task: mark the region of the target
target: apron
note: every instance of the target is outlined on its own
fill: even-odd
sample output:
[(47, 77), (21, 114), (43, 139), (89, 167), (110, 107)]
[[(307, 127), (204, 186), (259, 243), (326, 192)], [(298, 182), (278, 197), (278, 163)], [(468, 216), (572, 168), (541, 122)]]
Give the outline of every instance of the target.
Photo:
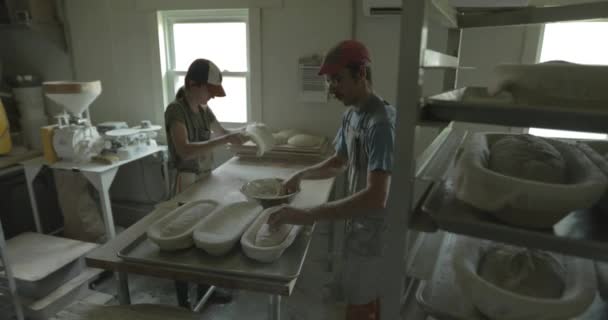
[[(379, 287), (382, 258), (384, 246), (383, 237), (386, 227), (385, 216), (381, 213), (370, 212), (348, 219), (346, 225), (344, 248), (344, 263), (342, 268), (341, 293), (349, 304), (357, 305), (366, 304), (377, 299), (381, 291)], [(348, 194), (351, 195), (365, 188), (367, 184), (368, 164), (368, 147), (366, 139), (368, 119), (372, 114), (366, 113), (360, 114), (361, 118), (355, 126), (351, 126), (351, 120), (356, 111), (350, 111), (343, 126), (348, 153), (348, 167), (347, 172), (348, 184)]]

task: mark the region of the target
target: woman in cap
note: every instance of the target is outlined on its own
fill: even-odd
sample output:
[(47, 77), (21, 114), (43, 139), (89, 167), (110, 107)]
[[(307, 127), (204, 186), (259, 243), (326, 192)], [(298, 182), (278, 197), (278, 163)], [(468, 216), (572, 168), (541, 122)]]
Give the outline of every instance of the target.
[[(229, 131), (220, 124), (207, 104), (212, 99), (216, 97), (222, 97), (226, 95), (221, 83), (222, 77), (220, 70), (213, 62), (205, 59), (197, 59), (191, 63), (186, 75), (184, 85), (178, 92), (174, 101), (170, 103), (165, 112), (165, 121), (167, 138), (172, 166), (176, 172), (172, 190), (173, 195), (177, 194), (192, 184), (207, 176), (212, 171), (213, 157), (213, 149), (228, 144), (241, 144), (248, 139), (239, 131)], [(188, 296), (188, 283), (176, 281), (176, 287), (179, 306), (190, 307)], [(230, 293), (223, 290), (216, 290), (211, 297), (210, 302), (228, 302), (232, 299)], [(199, 297), (211, 287), (206, 285), (199, 285), (197, 290)]]
[(177, 194), (192, 184), (208, 175), (212, 169), (213, 157), (213, 149), (228, 144), (242, 144), (247, 138), (239, 131), (230, 131), (222, 127), (207, 104), (209, 100), (218, 97), (222, 97), (226, 95), (221, 83), (222, 77), (220, 70), (213, 62), (205, 59), (196, 59), (190, 66), (187, 72), (184, 85), (178, 92), (174, 101), (170, 103), (165, 112), (165, 122), (172, 167), (177, 171), (173, 185), (173, 194)]

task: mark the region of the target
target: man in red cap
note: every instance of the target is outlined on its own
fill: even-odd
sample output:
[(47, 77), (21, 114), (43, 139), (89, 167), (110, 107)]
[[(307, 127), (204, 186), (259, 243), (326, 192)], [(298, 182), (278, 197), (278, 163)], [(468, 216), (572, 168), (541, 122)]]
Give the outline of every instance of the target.
[(393, 156), (396, 109), (373, 92), (369, 51), (361, 42), (350, 40), (341, 42), (329, 51), (318, 74), (325, 75), (329, 86), (330, 93), (348, 107), (342, 118), (342, 123), (334, 142), (336, 153), (321, 163), (297, 172), (284, 183), (287, 191), (296, 189), (302, 179), (320, 179), (334, 177), (346, 170), (348, 182), (348, 196), (343, 199), (327, 203), (320, 206), (306, 209), (285, 206), (271, 215), (268, 222), (273, 229), (282, 224), (311, 224), (318, 220), (347, 219), (347, 229), (345, 241), (345, 259), (341, 282), (342, 293), (346, 295), (348, 305), (346, 319), (351, 320), (359, 319), (378, 320), (380, 312), (379, 297), (381, 292), (379, 288), (382, 256), (384, 247), (383, 238), (386, 227), (386, 214), (385, 210), (390, 184)]

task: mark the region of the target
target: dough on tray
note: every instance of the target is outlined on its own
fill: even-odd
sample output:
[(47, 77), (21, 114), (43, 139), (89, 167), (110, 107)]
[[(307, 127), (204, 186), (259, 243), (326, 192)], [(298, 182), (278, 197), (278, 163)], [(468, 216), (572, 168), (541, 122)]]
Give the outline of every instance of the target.
[(564, 267), (560, 264), (556, 258), (547, 253), (518, 248), (514, 248), (499, 246), (489, 249), (484, 253), (479, 262), (477, 272), (480, 277), (489, 282), (503, 289), (518, 294), (530, 297), (555, 299), (561, 297), (565, 289), (565, 280), (566, 276)]
[(259, 197), (268, 198), (276, 197), (280, 196), (282, 185), (283, 180), (279, 179), (270, 178), (268, 179), (260, 179), (251, 181), (245, 185), (245, 190), (246, 194), (252, 197), (261, 198)]
[(305, 134), (297, 134), (288, 139), (288, 144), (297, 147), (315, 147), (319, 145), (321, 143), (322, 139), (321, 137)]
[(269, 247), (276, 246), (280, 244), (284, 241), (291, 231), (293, 225), (288, 224), (284, 224), (280, 226), (277, 230), (271, 230), (268, 224), (264, 223), (260, 228), (257, 233), (255, 239), (255, 245), (261, 247)]
[(524, 179), (547, 183), (554, 183), (559, 184), (566, 183), (566, 161), (559, 151), (549, 143), (543, 139), (532, 135), (513, 135), (502, 138), (491, 145), (490, 149), (489, 168), (494, 171), (509, 176)]
[(275, 141), (275, 145), (282, 145), (287, 144), (288, 138), (284, 135), (279, 134), (281, 133), (273, 133), (274, 141)]

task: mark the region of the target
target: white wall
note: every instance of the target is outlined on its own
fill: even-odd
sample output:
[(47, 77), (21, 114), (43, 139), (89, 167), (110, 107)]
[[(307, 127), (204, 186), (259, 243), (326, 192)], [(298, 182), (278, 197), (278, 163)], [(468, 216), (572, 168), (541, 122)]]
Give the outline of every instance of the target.
[[(399, 36), (399, 17), (364, 17), (361, 11), (361, 0), (357, 0), (354, 9), (351, 0), (283, 0), (282, 6), (267, 6), (261, 9), (262, 93), (262, 120), (274, 128), (295, 127), (312, 131), (332, 137), (336, 132), (344, 107), (335, 100), (325, 104), (299, 102), (296, 82), (298, 57), (324, 52), (339, 40), (351, 38), (353, 9), (356, 15), (355, 36), (367, 44), (372, 54), (375, 90), (392, 104), (396, 103)], [(71, 32), (74, 71), (77, 80), (102, 80), (103, 93), (91, 107), (93, 121), (122, 120), (134, 124), (145, 118), (157, 123), (163, 123), (163, 100), (159, 80), (157, 26), (155, 12), (138, 7), (147, 2), (140, 0), (67, 0), (66, 13)], [(526, 28), (514, 28), (467, 30), (463, 35), (461, 61), (463, 65), (476, 67), (476, 71), (462, 71), (458, 85), (483, 85), (488, 78), (493, 65), (500, 62), (523, 62), (529, 57), (530, 35)], [(34, 68), (47, 77), (67, 78), (71, 73), (69, 57), (65, 52), (58, 51), (36, 36), (26, 37), (11, 32), (6, 35), (11, 41), (7, 50), (3, 49), (0, 55), (7, 61), (20, 61), (11, 64), (11, 68), (23, 65)], [(441, 90), (443, 72), (426, 70), (423, 94), (432, 94)], [(440, 51), (445, 49), (446, 31), (432, 24), (429, 27), (429, 47)], [(438, 131), (432, 129), (422, 129), (416, 147), (419, 153)], [(220, 161), (226, 159), (230, 154), (217, 154)], [(200, 2), (188, 1), (189, 5)]]
[(297, 63), (299, 57), (324, 52), (338, 41), (346, 38), (350, 38), (351, 10), (350, 0), (309, 0), (305, 1), (293, 0), (285, 0), (283, 8), (272, 8), (262, 10), (262, 32), (263, 120), (270, 126), (279, 128), (294, 127), (321, 133), (328, 136), (333, 136), (337, 130), (344, 107), (338, 101), (331, 101), (327, 104), (315, 103), (303, 103), (298, 101), (297, 83)]
[(72, 78), (72, 73), (70, 57), (65, 49), (59, 44), (55, 42), (49, 37), (42, 33), (28, 29), (20, 28), (5, 27), (0, 30), (0, 59), (3, 69), (2, 76), (21, 74), (33, 74), (41, 76), (45, 80), (63, 80)]
[(135, 10), (135, 0), (108, 0), (98, 1), (68, 0), (67, 5), (67, 17), (70, 25), (76, 78), (80, 80), (101, 80), (104, 93), (91, 105), (91, 113), (94, 122), (114, 120), (123, 120), (132, 125), (146, 119), (162, 124), (162, 93), (156, 89), (152, 71), (154, 65), (160, 63), (154, 59), (152, 47), (156, 46), (153, 35), (157, 31), (149, 26), (154, 25), (155, 17), (149, 12)]

